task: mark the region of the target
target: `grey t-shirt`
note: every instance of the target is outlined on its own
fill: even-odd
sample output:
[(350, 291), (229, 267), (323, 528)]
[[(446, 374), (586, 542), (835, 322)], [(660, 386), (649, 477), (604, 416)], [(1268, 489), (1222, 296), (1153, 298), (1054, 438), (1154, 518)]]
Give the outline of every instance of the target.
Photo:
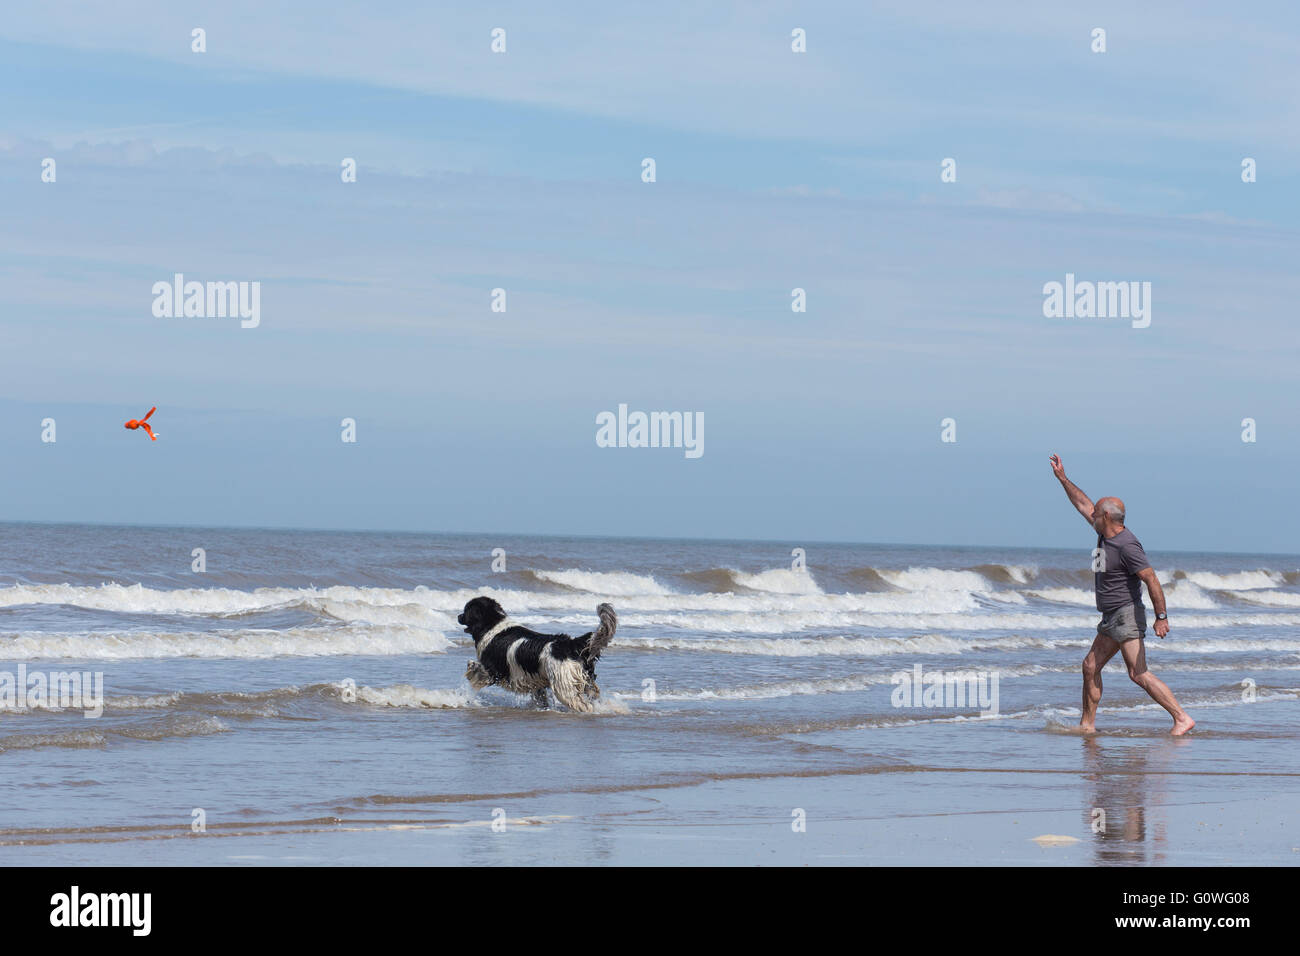
[(1141, 583), (1136, 574), (1151, 566), (1140, 543), (1134, 534), (1127, 528), (1110, 538), (1098, 537), (1098, 548), (1104, 548), (1104, 571), (1094, 572), (1097, 610), (1104, 612), (1115, 610), (1129, 603), (1141, 605)]

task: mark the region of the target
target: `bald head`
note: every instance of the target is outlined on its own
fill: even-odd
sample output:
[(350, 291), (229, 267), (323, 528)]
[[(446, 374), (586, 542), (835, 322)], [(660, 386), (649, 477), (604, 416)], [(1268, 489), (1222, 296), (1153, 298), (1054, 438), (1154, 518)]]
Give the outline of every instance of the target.
[(1123, 529), (1126, 515), (1125, 506), (1120, 498), (1109, 496), (1097, 500), (1094, 505), (1093, 516), (1093, 525), (1099, 534), (1115, 533)]
[(1123, 524), (1125, 520), (1125, 505), (1118, 497), (1104, 497), (1097, 502), (1101, 509), (1102, 513), (1110, 517), (1118, 523)]

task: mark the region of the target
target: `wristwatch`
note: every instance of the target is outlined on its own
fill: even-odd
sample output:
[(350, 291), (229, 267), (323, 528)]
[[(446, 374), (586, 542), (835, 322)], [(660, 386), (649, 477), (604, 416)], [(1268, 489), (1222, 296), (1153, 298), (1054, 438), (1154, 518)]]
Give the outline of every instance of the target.
[(1155, 615), (1157, 620), (1168, 620), (1168, 614), (1162, 612)]

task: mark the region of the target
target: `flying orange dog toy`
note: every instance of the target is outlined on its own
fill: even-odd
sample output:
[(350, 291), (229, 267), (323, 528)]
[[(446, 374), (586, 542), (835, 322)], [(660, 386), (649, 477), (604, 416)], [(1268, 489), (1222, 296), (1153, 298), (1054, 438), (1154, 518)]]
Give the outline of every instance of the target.
[(123, 425), (127, 429), (134, 430), (142, 427), (152, 440), (156, 441), (158, 436), (153, 431), (147, 421), (156, 410), (156, 405), (140, 420), (129, 420)]

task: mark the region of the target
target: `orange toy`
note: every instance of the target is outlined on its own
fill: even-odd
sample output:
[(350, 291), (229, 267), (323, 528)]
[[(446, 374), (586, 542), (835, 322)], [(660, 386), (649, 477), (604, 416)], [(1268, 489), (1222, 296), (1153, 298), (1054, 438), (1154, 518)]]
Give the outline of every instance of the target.
[(156, 405), (140, 420), (129, 420), (123, 425), (127, 429), (134, 430), (142, 427), (152, 440), (156, 441), (158, 436), (153, 431), (147, 421), (156, 410)]

